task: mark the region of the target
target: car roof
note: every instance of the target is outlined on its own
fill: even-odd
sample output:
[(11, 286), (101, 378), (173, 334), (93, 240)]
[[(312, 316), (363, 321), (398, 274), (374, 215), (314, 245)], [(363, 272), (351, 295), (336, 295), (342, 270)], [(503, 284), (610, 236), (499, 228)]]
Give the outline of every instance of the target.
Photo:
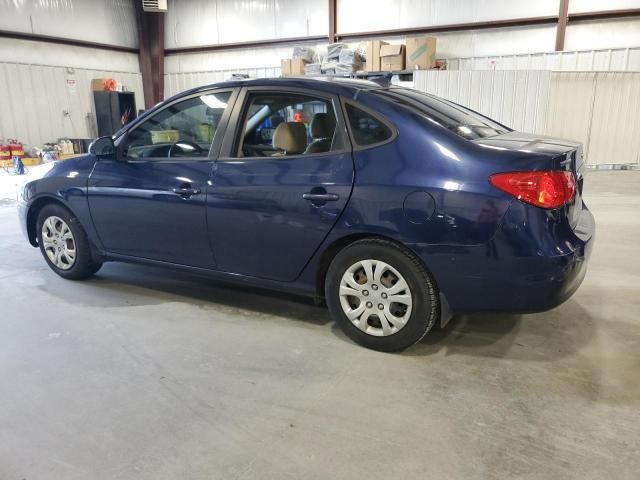
[(177, 98), (213, 88), (226, 88), (247, 87), (264, 86), (281, 88), (286, 87), (306, 88), (323, 92), (345, 96), (352, 97), (360, 90), (368, 90), (385, 88), (376, 82), (342, 77), (318, 76), (293, 76), (291, 77), (268, 78), (252, 79), (243, 79), (227, 81), (199, 87), (181, 93), (171, 98)]

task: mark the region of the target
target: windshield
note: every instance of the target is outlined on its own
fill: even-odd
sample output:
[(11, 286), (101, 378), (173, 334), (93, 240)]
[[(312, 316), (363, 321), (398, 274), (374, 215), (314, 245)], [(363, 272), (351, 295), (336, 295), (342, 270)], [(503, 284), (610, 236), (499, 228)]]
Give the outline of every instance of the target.
[(387, 90), (380, 90), (372, 91), (373, 94), (383, 96), (397, 103), (410, 106), (424, 114), (432, 122), (444, 127), (462, 137), (471, 140), (499, 135), (512, 130), (478, 113), (449, 101), (414, 90), (403, 88), (392, 88)]

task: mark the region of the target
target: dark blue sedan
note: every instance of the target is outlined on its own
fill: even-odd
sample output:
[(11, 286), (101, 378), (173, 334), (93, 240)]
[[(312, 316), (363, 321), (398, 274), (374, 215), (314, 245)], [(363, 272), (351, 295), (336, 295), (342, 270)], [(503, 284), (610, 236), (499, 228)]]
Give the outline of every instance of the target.
[(369, 348), (398, 352), (420, 340), (435, 324), (445, 324), (453, 314), (482, 311), (535, 312), (554, 308), (574, 293), (584, 277), (594, 235), (594, 219), (582, 201), (583, 161), (580, 143), (520, 133), (456, 104), (408, 89), (382, 86), (368, 81), (292, 78), (228, 82), (187, 91), (158, 105), (112, 137), (96, 139), (89, 154), (55, 164), (44, 177), (26, 184), (18, 199), (21, 222), (29, 242), (40, 249), (50, 268), (65, 279), (82, 279), (93, 275), (105, 261), (130, 261), (190, 270), (220, 279), (324, 298), (332, 315), (350, 338)]

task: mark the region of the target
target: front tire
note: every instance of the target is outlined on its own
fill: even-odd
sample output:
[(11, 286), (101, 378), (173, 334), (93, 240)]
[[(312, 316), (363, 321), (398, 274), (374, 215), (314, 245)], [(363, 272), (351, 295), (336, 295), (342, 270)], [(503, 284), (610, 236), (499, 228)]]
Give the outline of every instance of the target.
[(382, 239), (365, 239), (351, 244), (336, 255), (329, 268), (325, 283), (325, 297), (331, 314), (348, 337), (364, 347), (387, 352), (397, 352), (405, 349), (421, 340), (434, 325), (439, 313), (439, 301), (435, 283), (417, 257), (396, 244)]
[(88, 278), (98, 271), (103, 262), (96, 260), (91, 244), (88, 239), (85, 231), (75, 216), (65, 208), (56, 204), (50, 204), (42, 208), (37, 217), (36, 225), (39, 248), (49, 267), (57, 274), (65, 279), (78, 280)]

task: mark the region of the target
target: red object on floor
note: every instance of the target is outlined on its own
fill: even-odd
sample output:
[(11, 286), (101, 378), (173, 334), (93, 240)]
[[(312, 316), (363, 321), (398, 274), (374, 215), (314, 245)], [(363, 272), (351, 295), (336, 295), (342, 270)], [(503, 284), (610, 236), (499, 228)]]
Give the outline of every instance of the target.
[(16, 157), (20, 158), (24, 158), (25, 156), (24, 150), (22, 144), (16, 140), (9, 140), (9, 146), (11, 154), (11, 158)]
[(0, 143), (0, 161), (11, 160), (11, 148), (9, 144)]

